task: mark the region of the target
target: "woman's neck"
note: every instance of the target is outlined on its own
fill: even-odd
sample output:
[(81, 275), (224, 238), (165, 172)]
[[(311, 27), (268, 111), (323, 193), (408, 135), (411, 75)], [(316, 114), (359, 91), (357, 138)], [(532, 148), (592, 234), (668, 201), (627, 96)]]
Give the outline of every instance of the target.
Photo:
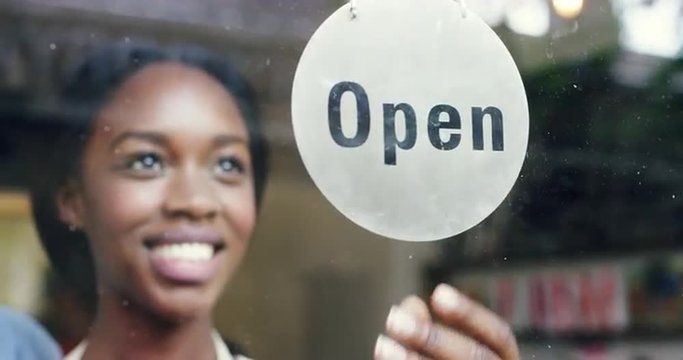
[(215, 359), (216, 355), (211, 334), (213, 330), (210, 314), (174, 322), (163, 321), (151, 315), (145, 310), (125, 300), (120, 300), (104, 295), (99, 298), (97, 315), (88, 338), (88, 345), (83, 360), (132, 359), (181, 359), (210, 360)]

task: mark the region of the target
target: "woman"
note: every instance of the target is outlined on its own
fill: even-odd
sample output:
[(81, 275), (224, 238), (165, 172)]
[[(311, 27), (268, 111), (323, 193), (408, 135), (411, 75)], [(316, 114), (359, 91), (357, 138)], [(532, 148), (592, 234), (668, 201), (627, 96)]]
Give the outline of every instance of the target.
[[(213, 55), (197, 49), (163, 50), (129, 45), (106, 48), (89, 57), (66, 86), (63, 99), (66, 115), (49, 158), (41, 159), (51, 175), (42, 177), (33, 192), (34, 213), (38, 229), (53, 264), (70, 278), (81, 278), (80, 285), (94, 284), (87, 274), (93, 271), (97, 292), (96, 313), (87, 342), (83, 342), (67, 359), (239, 359), (224, 346), (213, 327), (211, 312), (224, 285), (230, 280), (241, 261), (253, 232), (267, 171), (267, 149), (258, 122), (255, 102), (248, 85), (231, 65)], [(414, 296), (391, 310), (387, 323), (387, 336), (379, 336), (375, 353), (377, 359), (517, 359), (517, 348), (509, 328), (491, 313), (461, 296), (446, 284), (437, 288), (429, 306)]]

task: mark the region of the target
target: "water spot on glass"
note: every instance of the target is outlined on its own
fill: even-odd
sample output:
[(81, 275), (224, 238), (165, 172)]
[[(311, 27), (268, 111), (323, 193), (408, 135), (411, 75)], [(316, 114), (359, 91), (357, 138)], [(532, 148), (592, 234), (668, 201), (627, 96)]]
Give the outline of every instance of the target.
[(130, 42), (130, 38), (129, 37), (125, 37), (124, 40), (124, 42), (129, 43)]
[(407, 258), (412, 260), (413, 259), (413, 255), (412, 254), (408, 256), (409, 257)]
[(271, 64), (271, 60), (272, 59), (268, 58), (267, 57), (265, 65), (268, 66), (272, 65)]
[(122, 306), (127, 307), (129, 306), (129, 301), (127, 300), (123, 300), (122, 302)]
[(55, 43), (51, 43), (49, 46), (50, 50), (56, 50), (57, 47)]
[(107, 126), (103, 126), (105, 127), (103, 128), (104, 132), (108, 132), (107, 133), (111, 131), (111, 127)]
[(548, 344), (547, 347), (549, 349), (551, 349), (552, 348), (550, 344)]
[(675, 199), (676, 197), (676, 195), (674, 194), (672, 194), (672, 199)]

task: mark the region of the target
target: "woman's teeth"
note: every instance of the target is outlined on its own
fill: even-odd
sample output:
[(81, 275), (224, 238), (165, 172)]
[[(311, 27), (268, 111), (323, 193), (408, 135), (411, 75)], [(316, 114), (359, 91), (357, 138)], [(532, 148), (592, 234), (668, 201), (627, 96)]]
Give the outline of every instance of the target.
[(159, 257), (168, 260), (197, 261), (205, 261), (209, 260), (214, 256), (214, 250), (213, 245), (202, 243), (180, 243), (176, 244), (162, 244), (155, 247), (153, 251), (157, 253)]

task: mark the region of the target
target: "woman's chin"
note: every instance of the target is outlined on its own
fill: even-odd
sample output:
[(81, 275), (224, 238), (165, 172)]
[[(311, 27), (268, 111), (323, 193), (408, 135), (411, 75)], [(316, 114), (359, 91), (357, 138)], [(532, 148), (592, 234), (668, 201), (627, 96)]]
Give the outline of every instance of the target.
[(160, 320), (172, 323), (185, 322), (203, 318), (210, 317), (214, 306), (216, 302), (216, 298), (212, 296), (207, 296), (207, 294), (199, 294), (189, 291), (175, 291), (165, 296), (147, 301), (148, 306), (147, 310), (156, 315)]

